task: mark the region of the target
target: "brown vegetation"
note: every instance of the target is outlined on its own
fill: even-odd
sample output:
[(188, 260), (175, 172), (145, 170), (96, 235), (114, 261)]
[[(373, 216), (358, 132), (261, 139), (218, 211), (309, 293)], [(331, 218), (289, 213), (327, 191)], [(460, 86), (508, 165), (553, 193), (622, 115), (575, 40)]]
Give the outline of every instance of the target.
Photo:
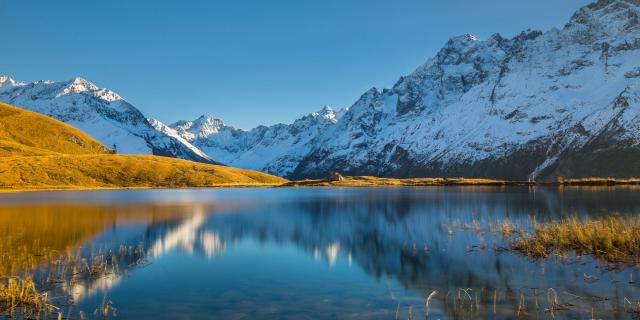
[(546, 224), (535, 224), (532, 232), (519, 231), (519, 236), (514, 240), (513, 248), (526, 255), (534, 257), (546, 257), (552, 254), (558, 254), (563, 255), (570, 252), (575, 252), (580, 255), (589, 254), (607, 262), (640, 262), (640, 218), (624, 218), (617, 216), (612, 216), (604, 219), (585, 219), (571, 218)]
[(571, 186), (596, 186), (619, 185), (640, 185), (640, 178), (615, 178), (607, 177), (609, 178), (588, 177), (590, 178), (568, 179), (564, 179), (560, 178), (557, 183), (559, 184)]
[(484, 179), (450, 178), (408, 178), (404, 179), (398, 178), (381, 178), (370, 176), (346, 176), (341, 179), (325, 179), (309, 180), (291, 181), (283, 184), (282, 186), (289, 187), (319, 187), (323, 186), (340, 187), (358, 187), (381, 186), (434, 186), (457, 185), (499, 186), (512, 185), (527, 185), (527, 182), (512, 182), (500, 180)]
[(43, 115), (0, 103), (0, 157), (15, 156), (51, 155), (60, 153), (67, 154), (108, 154), (112, 152), (97, 141), (74, 127)]

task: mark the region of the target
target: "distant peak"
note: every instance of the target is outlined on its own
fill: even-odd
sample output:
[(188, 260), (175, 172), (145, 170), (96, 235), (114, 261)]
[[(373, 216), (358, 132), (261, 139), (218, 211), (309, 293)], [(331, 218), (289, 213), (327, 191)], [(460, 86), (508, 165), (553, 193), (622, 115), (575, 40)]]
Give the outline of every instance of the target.
[(203, 114), (195, 120), (192, 122), (199, 124), (211, 124), (224, 125), (224, 121), (211, 115), (205, 114)]
[(440, 51), (437, 56), (441, 63), (451, 64), (455, 64), (459, 63), (462, 56), (466, 56), (467, 54), (476, 50), (481, 42), (477, 37), (471, 34), (464, 34), (449, 39)]
[(2, 86), (6, 83), (12, 85), (14, 85), (16, 83), (15, 80), (8, 76), (0, 76), (0, 86)]
[(599, 1), (589, 4), (584, 8), (594, 11), (600, 10), (607, 7), (611, 7), (613, 9), (625, 9), (630, 7), (628, 6), (633, 6), (640, 7), (640, 1), (636, 0), (599, 0)]
[(75, 93), (79, 93), (87, 91), (94, 91), (100, 89), (96, 85), (90, 82), (83, 78), (79, 77), (76, 77), (69, 81), (68, 81), (62, 94)]
[(336, 122), (337, 120), (336, 115), (334, 111), (330, 106), (326, 105), (325, 104), (322, 109), (316, 112), (312, 112), (307, 116), (301, 119), (318, 119), (319, 117), (323, 119), (328, 120), (332, 122)]
[(450, 43), (467, 42), (473, 42), (480, 41), (478, 37), (472, 34), (468, 33), (465, 34), (453, 37), (449, 40)]
[(210, 135), (218, 132), (222, 128), (227, 127), (223, 120), (215, 117), (211, 115), (203, 114), (193, 121), (189, 121), (181, 120), (174, 123), (168, 126), (182, 133), (187, 140), (192, 140), (196, 137), (205, 138)]
[(610, 22), (619, 22), (629, 20), (634, 24), (637, 24), (638, 17), (637, 11), (640, 10), (640, 0), (599, 0), (599, 1), (586, 5), (574, 13), (568, 25), (583, 24), (591, 24), (608, 15)]

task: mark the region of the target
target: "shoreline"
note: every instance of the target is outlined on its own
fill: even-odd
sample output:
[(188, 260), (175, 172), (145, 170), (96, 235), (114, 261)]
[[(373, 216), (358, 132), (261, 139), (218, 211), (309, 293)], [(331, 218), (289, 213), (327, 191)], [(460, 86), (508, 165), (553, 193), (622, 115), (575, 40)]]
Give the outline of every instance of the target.
[(116, 186), (114, 187), (84, 187), (80, 186), (60, 187), (32, 188), (26, 188), (6, 189), (0, 188), (0, 194), (22, 193), (33, 192), (64, 191), (105, 191), (128, 190), (175, 190), (198, 189), (212, 189), (235, 188), (267, 188), (278, 187), (282, 184), (220, 184), (222, 185), (200, 186), (177, 186), (173, 187), (169, 186), (161, 186), (157, 187), (151, 186), (139, 186), (129, 187), (125, 186), (121, 187)]
[(36, 187), (0, 188), (0, 194), (49, 191), (86, 191), (109, 190), (145, 190), (178, 189), (249, 188), (275, 188), (352, 187), (356, 188), (369, 187), (438, 187), (461, 186), (504, 187), (551, 187), (555, 186), (559, 188), (568, 187), (604, 187), (627, 186), (640, 186), (640, 179), (633, 178), (629, 179), (600, 178), (566, 179), (552, 182), (522, 181), (499, 180), (475, 178), (381, 178), (369, 176), (346, 176), (336, 180), (324, 179), (290, 181), (283, 183), (264, 184), (229, 183), (203, 186), (103, 186), (56, 186)]

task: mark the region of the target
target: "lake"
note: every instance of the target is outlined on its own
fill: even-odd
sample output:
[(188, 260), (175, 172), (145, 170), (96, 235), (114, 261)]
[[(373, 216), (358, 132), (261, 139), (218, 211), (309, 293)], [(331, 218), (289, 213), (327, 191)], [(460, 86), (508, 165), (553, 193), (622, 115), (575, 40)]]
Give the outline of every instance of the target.
[(66, 318), (162, 319), (328, 319), (351, 318), (391, 319), (535, 318), (620, 319), (633, 318), (640, 299), (640, 268), (633, 266), (612, 268), (587, 256), (570, 256), (533, 259), (509, 250), (507, 240), (491, 226), (507, 219), (522, 228), (530, 228), (532, 221), (543, 222), (572, 216), (595, 217), (611, 214), (634, 215), (640, 213), (640, 188), (478, 187), (419, 187), (411, 188), (287, 188), (33, 192), (0, 195), (0, 275), (30, 275)]

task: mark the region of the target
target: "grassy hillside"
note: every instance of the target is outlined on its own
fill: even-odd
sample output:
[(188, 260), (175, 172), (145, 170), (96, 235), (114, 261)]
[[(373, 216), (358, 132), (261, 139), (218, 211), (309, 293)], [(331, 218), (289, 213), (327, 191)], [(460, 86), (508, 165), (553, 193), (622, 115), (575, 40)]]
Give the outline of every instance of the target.
[(173, 187), (198, 187), (248, 185), (279, 185), (287, 180), (259, 172), (198, 163), (172, 158), (142, 155), (116, 155), (97, 141), (75, 128), (42, 115), (0, 103), (0, 190), (57, 189)]
[(0, 103), (0, 156), (52, 154), (56, 153), (71, 154), (106, 154), (112, 152), (100, 143), (76, 128), (51, 118), (36, 113)]
[(65, 188), (116, 188), (123, 187), (127, 188), (146, 187), (200, 187), (234, 185), (280, 184), (287, 181), (281, 178), (258, 172), (221, 166), (204, 164), (178, 159), (144, 155), (137, 156), (131, 155), (49, 155), (33, 157), (8, 157), (0, 158), (0, 188), (34, 189)]

